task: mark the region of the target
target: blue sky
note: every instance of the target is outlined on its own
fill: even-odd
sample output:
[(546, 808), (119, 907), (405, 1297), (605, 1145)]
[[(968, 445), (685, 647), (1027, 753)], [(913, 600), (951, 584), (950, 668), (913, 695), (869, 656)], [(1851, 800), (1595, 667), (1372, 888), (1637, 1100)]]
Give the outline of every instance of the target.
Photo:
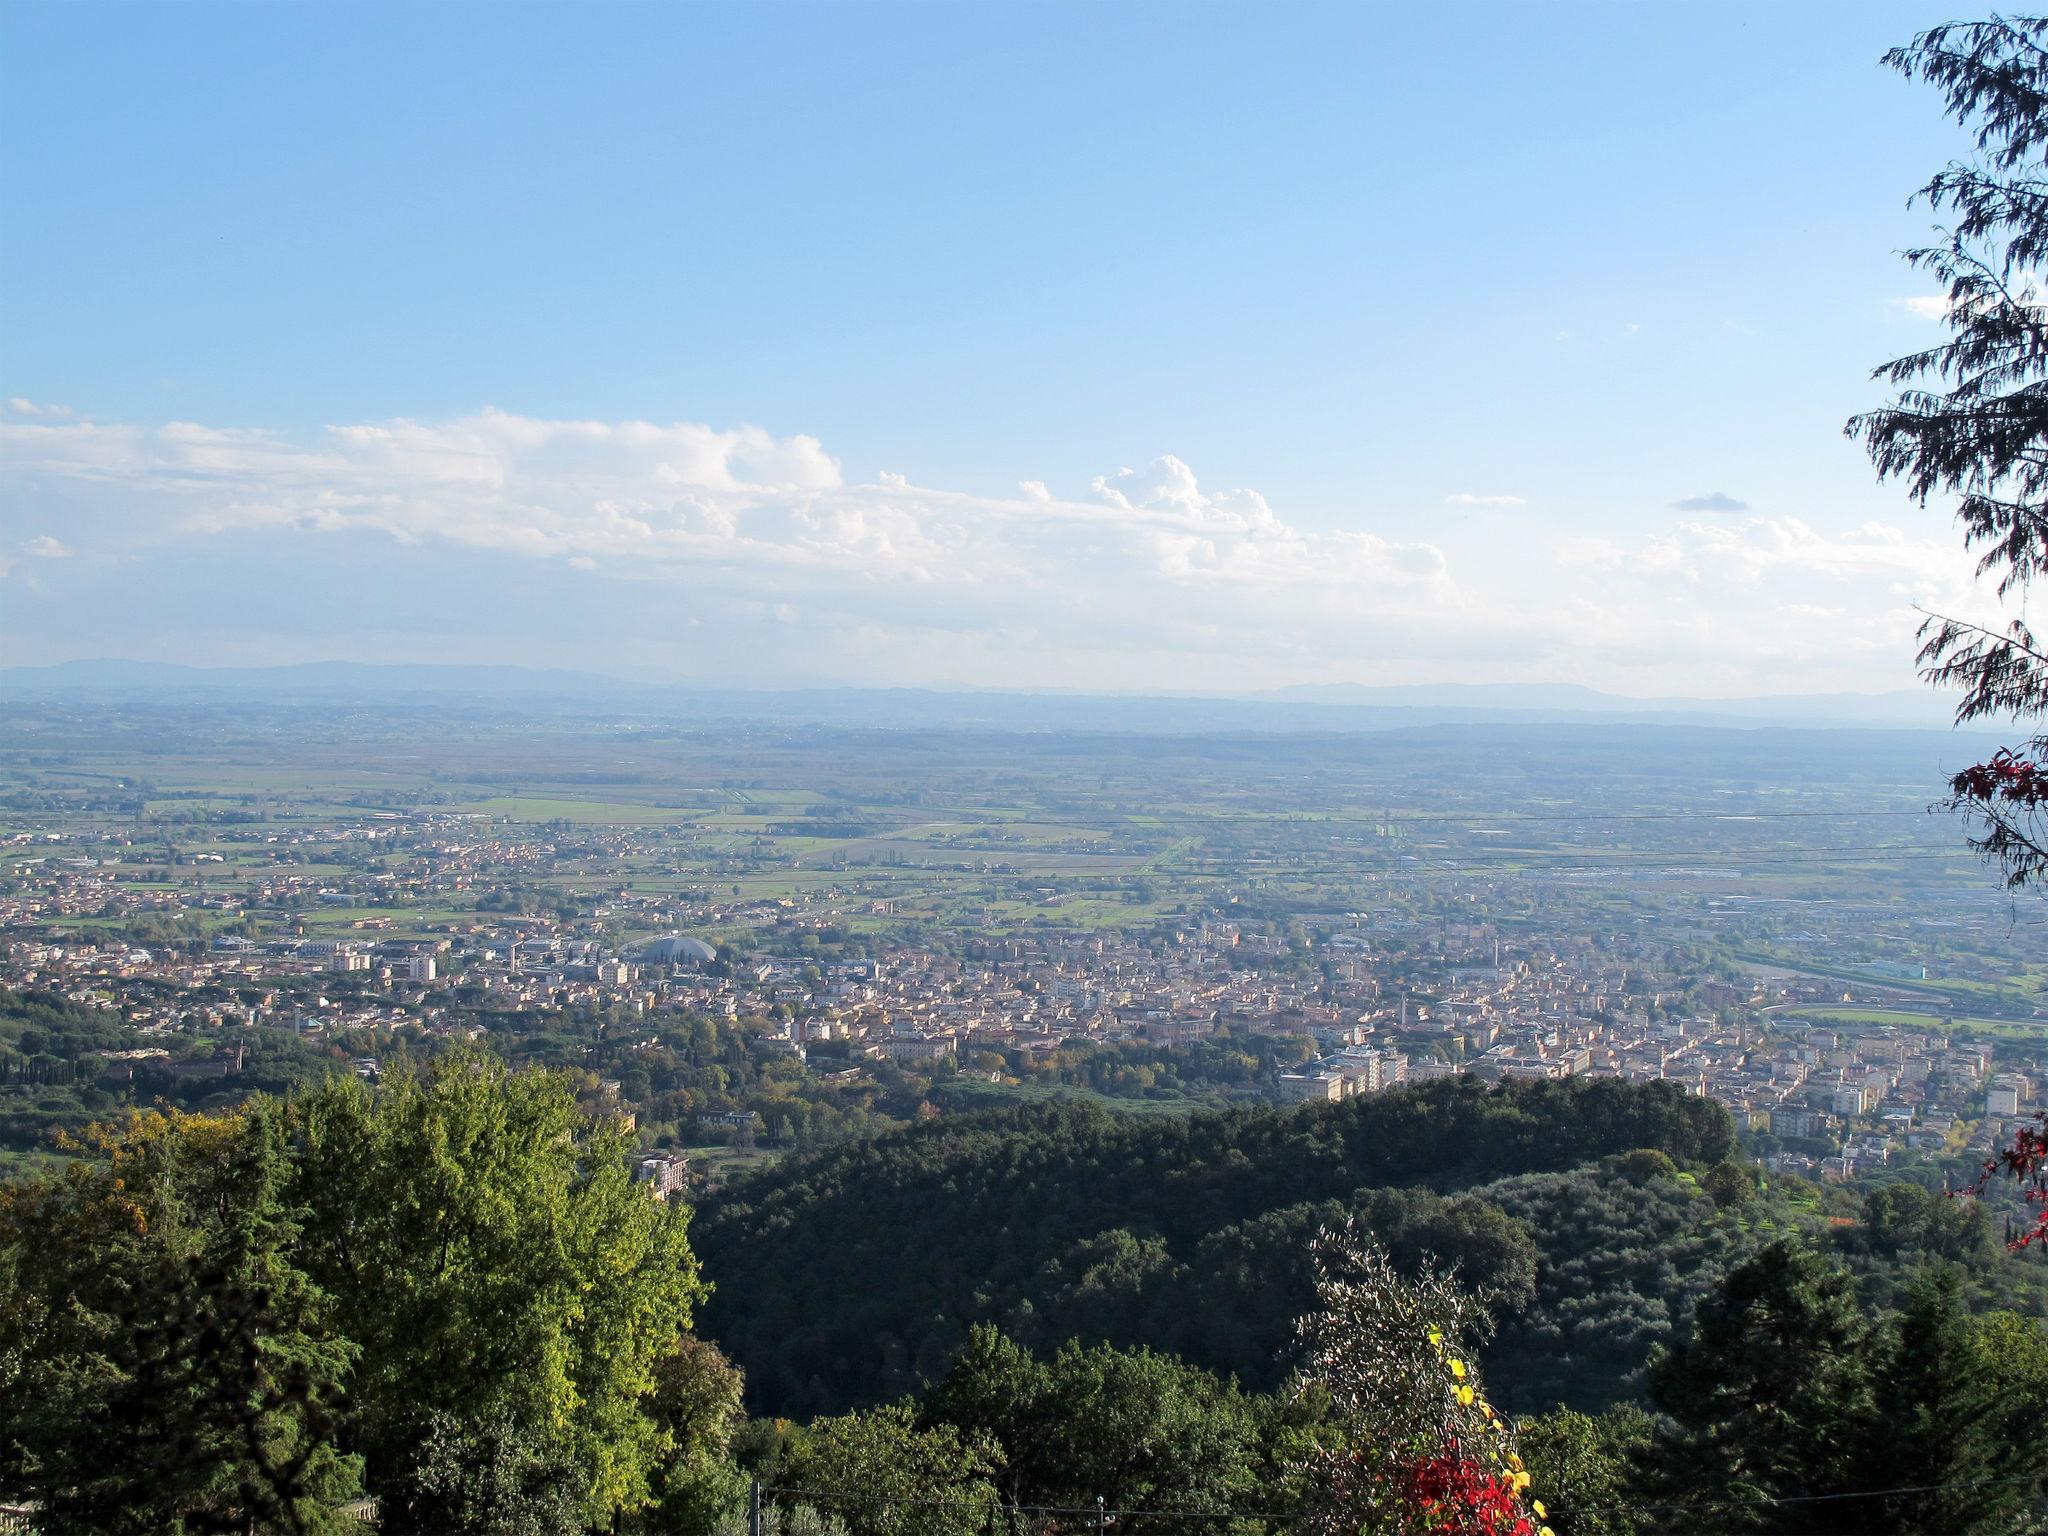
[(1928, 92), (1877, 67), (1882, 50), (1948, 13), (1907, 6), (728, 5), (13, 5), (0, 9), (0, 398), (0, 642), (9, 661), (137, 654), (197, 661), (498, 659), (733, 680), (1246, 689), (1306, 682), (1579, 681), (1626, 692), (1716, 694), (1910, 686), (1912, 604), (1976, 604), (1948, 517), (1876, 485), (1840, 423), (1877, 399), (1868, 368), (1940, 333), (1898, 251), (1926, 230), (1907, 194), (1962, 143)]

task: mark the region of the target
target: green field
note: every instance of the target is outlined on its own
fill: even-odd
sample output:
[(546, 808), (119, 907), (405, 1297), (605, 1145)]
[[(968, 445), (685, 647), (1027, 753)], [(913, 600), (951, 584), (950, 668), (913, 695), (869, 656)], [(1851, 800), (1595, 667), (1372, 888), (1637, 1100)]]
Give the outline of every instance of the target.
[(2016, 966), (2016, 983), (2002, 988), (1996, 983), (1954, 978), (1899, 979), (1847, 966), (1830, 966), (1767, 952), (1746, 950), (1738, 952), (1739, 958), (1752, 964), (1799, 974), (1846, 981), (1905, 995), (1925, 996), (1931, 1000), (1978, 1006), (1996, 1004), (2002, 993), (2018, 1004), (2017, 994), (2023, 989), (2030, 995), (2038, 991), (2043, 977), (2033, 966)]
[(1787, 1011), (1784, 1017), (1815, 1022), (1867, 1027), (1894, 1027), (1910, 1030), (1992, 1035), (2017, 1040), (2048, 1040), (2048, 1019), (2032, 1023), (1958, 1014), (1935, 1014), (1871, 1008), (1823, 1007)]
[(588, 799), (555, 799), (518, 796), (504, 796), (447, 807), (451, 812), (480, 814), (512, 821), (540, 823), (559, 821), (585, 825), (657, 825), (702, 819), (703, 812), (689, 808), (670, 808), (637, 803)]

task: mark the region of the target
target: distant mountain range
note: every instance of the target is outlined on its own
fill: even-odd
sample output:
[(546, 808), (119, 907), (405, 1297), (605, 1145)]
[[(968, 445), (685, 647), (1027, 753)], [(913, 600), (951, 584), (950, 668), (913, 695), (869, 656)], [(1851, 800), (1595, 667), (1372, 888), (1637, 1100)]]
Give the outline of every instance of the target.
[(1923, 688), (1872, 694), (1847, 693), (1762, 696), (1716, 700), (1681, 697), (1638, 698), (1611, 694), (1574, 684), (1474, 684), (1443, 687), (1413, 686), (1306, 685), (1258, 694), (1260, 700), (1359, 707), (1439, 707), (1452, 702), (1462, 707), (1579, 714), (1712, 716), (1800, 726), (1834, 723), (1904, 727), (1946, 728), (1952, 721), (1954, 697)]
[(750, 689), (635, 681), (587, 672), (490, 665), (389, 665), (331, 662), (272, 667), (196, 667), (160, 662), (89, 660), (39, 667), (0, 668), (0, 700), (95, 703), (388, 701), (395, 703), (462, 700), (510, 707), (724, 720), (758, 719), (848, 726), (1119, 731), (1360, 731), (1437, 724), (1650, 724), (1747, 728), (1948, 729), (1953, 701), (1932, 691), (1756, 697), (1732, 699), (1632, 698), (1567, 684), (1313, 685), (1239, 696), (852, 688)]
[(462, 694), (486, 697), (509, 695), (564, 698), (586, 690), (631, 690), (632, 683), (592, 673), (511, 666), (418, 664), (388, 665), (339, 661), (256, 667), (203, 667), (164, 662), (94, 659), (37, 667), (0, 667), (0, 697), (51, 698), (66, 696), (143, 701), (170, 691), (271, 698), (336, 694)]

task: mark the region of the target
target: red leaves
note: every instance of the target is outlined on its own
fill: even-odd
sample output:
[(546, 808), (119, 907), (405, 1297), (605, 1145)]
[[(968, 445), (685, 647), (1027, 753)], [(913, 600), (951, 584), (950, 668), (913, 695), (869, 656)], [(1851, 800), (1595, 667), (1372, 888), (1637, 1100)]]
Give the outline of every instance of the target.
[(1973, 1195), (1980, 1194), (1994, 1177), (2005, 1175), (2014, 1178), (2021, 1186), (2022, 1197), (2033, 1211), (2033, 1221), (2027, 1229), (2009, 1241), (2009, 1248), (2017, 1250), (2048, 1239), (2048, 1117), (2016, 1130), (2010, 1144), (1986, 1160), (1978, 1180), (1966, 1193)]
[(1419, 1529), (1433, 1536), (1536, 1536), (1536, 1526), (1522, 1506), (1512, 1483), (1474, 1461), (1448, 1454), (1401, 1467), (1396, 1474), (1402, 1498), (1422, 1519)]
[(2001, 748), (1988, 763), (1975, 765), (1951, 777), (1951, 789), (1958, 799), (1989, 805), (1995, 802), (2030, 808), (2048, 803), (2048, 768)]

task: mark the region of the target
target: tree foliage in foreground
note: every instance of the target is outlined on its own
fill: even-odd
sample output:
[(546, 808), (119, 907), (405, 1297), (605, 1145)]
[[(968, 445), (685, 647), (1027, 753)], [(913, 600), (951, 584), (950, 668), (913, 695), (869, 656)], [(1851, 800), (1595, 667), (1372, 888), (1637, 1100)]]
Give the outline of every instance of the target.
[(997, 1484), (1006, 1504), (1082, 1508), (1101, 1498), (1112, 1508), (1153, 1512), (1124, 1521), (1127, 1531), (1183, 1529), (1191, 1516), (1223, 1517), (1236, 1509), (1258, 1507), (1267, 1469), (1263, 1463), (1264, 1423), (1255, 1401), (1218, 1378), (1148, 1350), (1083, 1349), (1071, 1341), (1042, 1361), (990, 1328), (979, 1328), (947, 1374), (919, 1404), (919, 1421), (930, 1428), (949, 1423), (986, 1435), (1000, 1450)]
[(703, 1288), (686, 1237), (687, 1211), (657, 1205), (633, 1184), (618, 1133), (583, 1119), (559, 1076), (512, 1072), (487, 1056), (462, 1053), (374, 1092), (346, 1077), (285, 1103), (260, 1099), (227, 1116), (142, 1114), (108, 1130), (63, 1170), (0, 1187), (0, 1493), (37, 1500), (55, 1528), (82, 1531), (326, 1530), (360, 1478), (383, 1502), (387, 1530), (564, 1533), (685, 1495), (675, 1464), (728, 1434), (736, 1380), (703, 1388), (727, 1407), (692, 1405), (686, 1331)]
[[(2040, 274), (2048, 255), (2048, 18), (1997, 18), (1932, 28), (1886, 56), (1888, 65), (1939, 90), (1948, 114), (1974, 137), (1976, 154), (1939, 170), (1916, 198), (1948, 222), (1938, 241), (1906, 253), (1909, 261), (1942, 285), (1948, 338), (1885, 364), (1875, 375), (1899, 391), (1885, 406), (1851, 420), (1848, 430), (1864, 442), (1881, 477), (1901, 481), (1918, 501), (1953, 495), (1965, 540), (2001, 598), (2022, 600), (2033, 582), (2048, 572), (2048, 291)], [(1966, 615), (1933, 615), (1922, 628), (1920, 658), (1931, 683), (1962, 689), (1956, 720), (2037, 719), (2048, 711), (2048, 651), (2023, 615), (2003, 623)], [(1975, 846), (1999, 863), (2014, 887), (2048, 876), (2048, 780), (2040, 767), (2048, 737), (2037, 736), (1953, 777), (1950, 802), (1976, 824)]]
[(784, 1461), (782, 1474), (794, 1499), (821, 1504), (846, 1524), (853, 1536), (983, 1536), (997, 1516), (1000, 1501), (993, 1481), (1001, 1454), (990, 1439), (949, 1424), (919, 1426), (913, 1405), (901, 1402), (865, 1412), (814, 1421), (797, 1436)]
[(1665, 1356), (1653, 1377), (1653, 1398), (1667, 1419), (1658, 1443), (1646, 1456), (1654, 1497), (1675, 1501), (1718, 1530), (1842, 1536), (1940, 1532), (1971, 1536), (2027, 1529), (2048, 1493), (2048, 1451), (2038, 1435), (2039, 1416), (2048, 1405), (2048, 1340), (2037, 1322), (2007, 1313), (1970, 1316), (1955, 1269), (1940, 1264), (1923, 1271), (1902, 1311), (1872, 1314), (1857, 1303), (1850, 1274), (1820, 1255), (1790, 1242), (1771, 1245), (1736, 1270), (1701, 1311), (1694, 1339)]
[(1553, 1536), (1546, 1504), (1536, 1493), (1516, 1444), (1515, 1426), (1487, 1401), (1474, 1351), (1494, 1330), (1485, 1300), (1431, 1269), (1404, 1279), (1383, 1251), (1355, 1229), (1327, 1232), (1318, 1241), (1318, 1309), (1301, 1324), (1309, 1347), (1302, 1375), (1329, 1398), (1336, 1435), (1312, 1464), (1313, 1490), (1300, 1528), (1314, 1536)]
[(286, 1131), (273, 1106), (230, 1117), (149, 1114), (79, 1150), (91, 1154), (33, 1182), (0, 1185), (0, 1489), (34, 1495), (53, 1529), (137, 1533), (241, 1530), (252, 1519), (268, 1530), (302, 1532), (338, 1529), (331, 1505), (355, 1492), (360, 1465), (333, 1443), (343, 1392), (357, 1353), (334, 1329), (331, 1304), (291, 1258), (299, 1233)]
[(616, 1129), (583, 1119), (565, 1083), (553, 1073), (512, 1073), (488, 1056), (466, 1054), (438, 1066), (429, 1078), (398, 1078), (373, 1092), (355, 1078), (336, 1077), (292, 1105), (291, 1116), (302, 1150), (299, 1195), (306, 1213), (300, 1252), (308, 1275), (333, 1298), (338, 1327), (363, 1350), (354, 1385), (364, 1449), (373, 1475), (403, 1462), (436, 1412), (473, 1425), (501, 1418), (544, 1427), (565, 1444), (583, 1504), (590, 1513), (637, 1507), (648, 1497), (662, 1445), (661, 1429), (641, 1407), (655, 1387), (656, 1365), (686, 1331), (703, 1289), (686, 1237), (687, 1211), (658, 1205), (631, 1182), (627, 1145)]
[[(1889, 66), (1940, 91), (1945, 110), (1974, 140), (1975, 155), (1936, 172), (1917, 197), (1949, 223), (1938, 242), (1907, 252), (1907, 260), (1943, 284), (1948, 339), (1881, 366), (1875, 376), (1899, 388), (1889, 404), (1850, 421), (1883, 478), (1900, 480), (1923, 505), (1935, 495), (1954, 496), (1966, 546), (1979, 552), (1978, 572), (2022, 612), (2004, 623), (1958, 615), (1932, 615), (1922, 627), (1920, 659), (1929, 682), (1962, 689), (1955, 719), (2039, 721), (2048, 711), (2048, 647), (2026, 620), (2024, 603), (2034, 581), (2048, 574), (2048, 218), (2048, 17), (1997, 17), (1930, 28), (1885, 57)], [(2048, 882), (2048, 735), (2037, 734), (1953, 775), (1948, 804), (1971, 820), (1973, 846), (1998, 865), (2012, 889)], [(1986, 1177), (2006, 1173), (2018, 1179), (2037, 1216), (2025, 1242), (2048, 1236), (2048, 1118), (2042, 1118), (1986, 1165)]]
[[(2048, 1344), (2034, 1319), (1985, 1312), (1949, 1260), (2009, 1266), (1976, 1212), (1918, 1190), (1873, 1195), (1861, 1225), (1759, 1250), (1733, 1234), (1787, 1217), (1779, 1198), (1726, 1178), (1719, 1199), (1691, 1187), (1668, 1155), (1627, 1154), (1453, 1194), (1382, 1189), (1293, 1204), (1208, 1233), (1166, 1196), (1178, 1187), (1211, 1216), (1231, 1189), (1295, 1191), (1349, 1168), (1357, 1125), (1436, 1125), (1440, 1146), (1471, 1132), (1454, 1184), (1496, 1160), (1553, 1156), (1548, 1127), (1589, 1115), (1557, 1136), (1569, 1154), (1665, 1126), (1667, 1146), (1711, 1149), (1713, 1122), (1662, 1094), (1428, 1092), (1387, 1101), (1375, 1122), (1312, 1112), (1137, 1136), (1088, 1116), (991, 1117), (889, 1139), (867, 1162), (932, 1200), (950, 1182), (1026, 1188), (1041, 1212), (1096, 1196), (1074, 1219), (1161, 1212), (1160, 1231), (1099, 1233), (1050, 1271), (1049, 1315), (1166, 1326), (1148, 1294), (1313, 1317), (1293, 1375), (1253, 1390), (1145, 1342), (1027, 1341), (934, 1320), (930, 1391), (800, 1425), (742, 1421), (740, 1372), (686, 1329), (701, 1286), (678, 1212), (631, 1186), (616, 1133), (577, 1116), (567, 1081), (463, 1056), (374, 1093), (351, 1081), (218, 1117), (152, 1113), (104, 1130), (68, 1167), (0, 1188), (0, 1495), (38, 1500), (50, 1533), (318, 1532), (345, 1529), (335, 1505), (360, 1489), (378, 1497), (382, 1528), (415, 1536), (709, 1535), (728, 1526), (756, 1473), (785, 1532), (1036, 1536), (1086, 1523), (1098, 1497), (1132, 1531), (1431, 1530), (1630, 1536), (1642, 1502), (1676, 1504), (1703, 1530), (2002, 1532), (2048, 1493), (2039, 1423), (2048, 1410)], [(1595, 1419), (1565, 1411), (1514, 1427), (1481, 1390), (1485, 1318), (1470, 1286), (1434, 1266), (1448, 1252), (1492, 1277), (1502, 1337), (1525, 1336), (1525, 1392), (1577, 1391), (1657, 1346), (1666, 1351), (1648, 1380), (1662, 1428), (1625, 1403)], [(913, 1273), (948, 1259), (943, 1231), (898, 1253), (876, 1273)], [(1597, 1336), (1658, 1316), (1603, 1365)], [(810, 1251), (797, 1209), (777, 1239), (787, 1255)], [(1367, 1143), (1356, 1154), (1383, 1171), (1408, 1152)], [(1075, 1181), (1074, 1168), (1119, 1172), (1108, 1192)], [(1315, 1245), (1329, 1227), (1351, 1234), (1336, 1260)], [(1309, 1287), (1261, 1299), (1261, 1275)], [(813, 1275), (813, 1304), (840, 1303)]]

